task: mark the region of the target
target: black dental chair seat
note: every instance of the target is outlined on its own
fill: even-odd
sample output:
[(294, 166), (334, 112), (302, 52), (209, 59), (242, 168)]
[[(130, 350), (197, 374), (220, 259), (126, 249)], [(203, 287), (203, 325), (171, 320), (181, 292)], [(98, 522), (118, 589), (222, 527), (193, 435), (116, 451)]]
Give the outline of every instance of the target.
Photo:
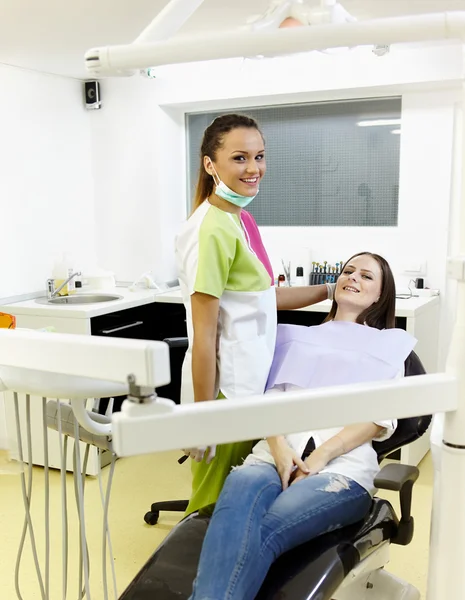
[[(350, 571), (382, 542), (394, 538), (398, 520), (389, 502), (375, 497), (370, 513), (363, 522), (328, 534), (297, 547), (283, 555), (273, 564), (256, 600), (329, 600)], [(192, 586), (196, 573), (202, 544), (210, 518), (194, 514), (186, 518), (175, 528), (145, 565), (119, 600), (186, 600), (192, 592)]]
[[(330, 600), (345, 578), (356, 565), (369, 556), (384, 542), (406, 545), (412, 540), (414, 523), (411, 514), (412, 487), (420, 471), (415, 467), (388, 463), (380, 472), (375, 480), (376, 487), (400, 492), (401, 519), (399, 519), (390, 503), (384, 499), (374, 498), (370, 511), (364, 520), (351, 526), (321, 536), (297, 547), (281, 556), (272, 566), (255, 600)], [(181, 521), (172, 531), (144, 566), (119, 600), (186, 600), (190, 596), (197, 569), (202, 544), (210, 518), (194, 514)], [(431, 421), (431, 415), (400, 419), (396, 431), (388, 440), (372, 443), (380, 461), (403, 446), (416, 440), (426, 432)], [(425, 374), (424, 369), (417, 355), (413, 351), (405, 363), (405, 376)]]

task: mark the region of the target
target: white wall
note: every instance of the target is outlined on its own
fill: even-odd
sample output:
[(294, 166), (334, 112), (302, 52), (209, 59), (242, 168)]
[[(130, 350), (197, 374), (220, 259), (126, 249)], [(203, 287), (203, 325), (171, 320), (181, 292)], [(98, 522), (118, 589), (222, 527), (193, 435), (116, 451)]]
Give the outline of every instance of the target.
[(0, 183), (0, 298), (45, 290), (45, 279), (50, 277), (54, 261), (66, 250), (72, 251), (77, 267), (93, 263), (95, 257), (94, 242), (94, 199), (90, 155), (90, 130), (88, 116), (83, 104), (82, 85), (80, 81), (28, 71), (0, 65), (0, 118), (1, 132), (0, 155), (1, 174)]
[(156, 89), (152, 81), (140, 78), (107, 80), (101, 83), (103, 108), (91, 116), (92, 130), (93, 174), (95, 183), (97, 248), (98, 263), (105, 268), (113, 270), (119, 280), (126, 281), (133, 280), (146, 271), (152, 271), (161, 279), (172, 276), (174, 267), (173, 240), (175, 228), (184, 215), (185, 178), (185, 154), (183, 136), (182, 119), (157, 105)]

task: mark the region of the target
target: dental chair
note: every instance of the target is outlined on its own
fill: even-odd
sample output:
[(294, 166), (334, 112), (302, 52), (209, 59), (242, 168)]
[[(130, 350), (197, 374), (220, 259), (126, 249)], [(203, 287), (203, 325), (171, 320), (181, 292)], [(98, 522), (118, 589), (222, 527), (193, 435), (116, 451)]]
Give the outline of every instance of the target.
[[(401, 519), (387, 500), (375, 497), (370, 511), (363, 521), (348, 527), (323, 535), (284, 554), (273, 564), (255, 600), (419, 600), (420, 595), (416, 588), (386, 572), (383, 567), (389, 562), (389, 544), (408, 545), (413, 537), (414, 520), (411, 514), (412, 488), (420, 473), (416, 467), (391, 463), (382, 468), (375, 481), (376, 488), (398, 491), (400, 496)], [(120, 600), (186, 600), (190, 595), (198, 564), (202, 544), (210, 519), (195, 512), (183, 520), (175, 527), (147, 562), (120, 598)], [(431, 415), (400, 419), (396, 431), (388, 440), (373, 443), (379, 462), (405, 445), (416, 440), (426, 432), (431, 422)], [(425, 374), (424, 369), (417, 355), (412, 352), (405, 362), (405, 376)], [(167, 506), (171, 503), (155, 503), (151, 509), (177, 510)]]

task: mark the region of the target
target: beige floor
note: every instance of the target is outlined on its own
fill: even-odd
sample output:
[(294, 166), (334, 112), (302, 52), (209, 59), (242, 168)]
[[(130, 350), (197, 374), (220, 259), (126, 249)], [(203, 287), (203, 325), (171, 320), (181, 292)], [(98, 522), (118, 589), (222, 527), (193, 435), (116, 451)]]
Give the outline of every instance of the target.
[[(147, 559), (182, 515), (174, 513), (162, 513), (160, 523), (154, 527), (146, 526), (142, 519), (152, 501), (188, 497), (190, 479), (188, 461), (182, 467), (176, 462), (179, 452), (118, 460), (116, 467), (110, 510), (110, 521), (117, 578), (118, 593), (121, 593)], [(432, 464), (429, 454), (420, 465), (421, 475), (415, 487), (413, 504), (416, 526), (414, 539), (408, 547), (392, 547), (391, 562), (388, 569), (400, 577), (409, 581), (419, 589), (423, 598), (425, 594), (432, 487)], [(14, 576), (16, 554), (23, 524), (24, 513), (20, 488), (20, 478), (16, 475), (0, 475), (0, 597), (4, 600), (16, 599)], [(97, 479), (87, 478), (86, 489), (87, 532), (92, 560), (91, 581), (93, 600), (102, 600), (101, 551), (101, 520), (102, 512)], [(51, 578), (50, 582), (51, 598), (61, 598), (62, 580), (62, 564), (61, 553), (62, 543), (59, 474), (53, 471), (51, 479)], [(35, 467), (32, 503), (34, 524), (39, 552), (42, 558), (45, 541), (43, 533), (44, 497), (43, 470)], [(41, 600), (40, 591), (34, 575), (31, 549), (28, 542), (20, 575), (20, 587), (23, 600)], [(68, 598), (78, 598), (78, 584), (74, 566), (78, 548), (76, 512), (74, 504), (70, 506), (70, 570)], [(398, 502), (394, 493), (385, 493), (386, 497), (398, 508)], [(71, 476), (67, 476), (70, 498), (74, 498)], [(108, 469), (104, 469), (104, 478), (108, 477)]]

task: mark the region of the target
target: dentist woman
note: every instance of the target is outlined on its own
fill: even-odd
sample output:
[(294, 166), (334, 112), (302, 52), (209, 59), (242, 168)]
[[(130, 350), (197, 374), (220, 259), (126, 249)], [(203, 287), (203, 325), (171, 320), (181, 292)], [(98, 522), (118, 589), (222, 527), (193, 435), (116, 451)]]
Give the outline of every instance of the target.
[[(247, 116), (231, 114), (217, 117), (205, 131), (201, 147), (201, 163), (192, 214), (182, 227), (176, 241), (176, 254), (181, 290), (186, 310), (189, 345), (183, 367), (182, 386), (182, 402), (202, 402), (264, 393), (275, 347), (277, 320), (276, 310), (296, 309), (322, 301), (332, 294), (331, 286), (324, 285), (290, 288), (275, 288), (271, 265), (253, 217), (244, 210), (259, 192), (259, 185), (266, 172), (265, 143), (257, 123)], [(251, 441), (209, 447), (185, 449), (185, 453), (192, 457), (193, 490), (186, 514), (199, 510), (211, 512), (231, 468), (241, 463), (254, 446)]]

